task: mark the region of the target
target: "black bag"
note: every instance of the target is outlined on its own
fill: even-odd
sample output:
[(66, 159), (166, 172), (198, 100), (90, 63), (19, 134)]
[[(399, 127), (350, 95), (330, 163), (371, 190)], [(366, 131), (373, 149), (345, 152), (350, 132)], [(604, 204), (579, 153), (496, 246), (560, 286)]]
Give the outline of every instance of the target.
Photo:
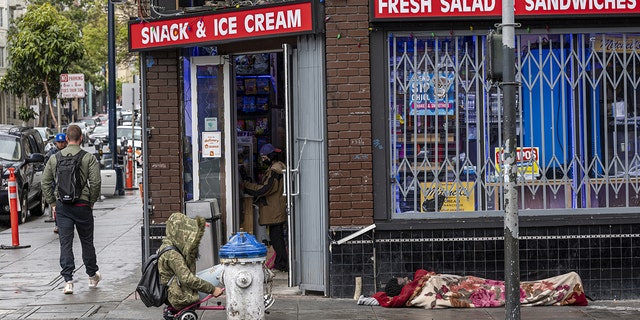
[(136, 291), (144, 304), (148, 307), (158, 307), (163, 305), (167, 299), (167, 286), (161, 283), (158, 267), (158, 260), (163, 253), (169, 250), (178, 250), (175, 246), (169, 245), (157, 253), (150, 256), (149, 258), (145, 263), (142, 269), (142, 276), (137, 286)]
[(74, 155), (63, 156), (60, 151), (56, 153), (57, 165), (56, 171), (57, 179), (57, 191), (59, 200), (66, 204), (71, 204), (76, 202), (80, 197), (86, 181), (82, 178), (80, 167), (82, 158), (87, 152), (83, 150)]

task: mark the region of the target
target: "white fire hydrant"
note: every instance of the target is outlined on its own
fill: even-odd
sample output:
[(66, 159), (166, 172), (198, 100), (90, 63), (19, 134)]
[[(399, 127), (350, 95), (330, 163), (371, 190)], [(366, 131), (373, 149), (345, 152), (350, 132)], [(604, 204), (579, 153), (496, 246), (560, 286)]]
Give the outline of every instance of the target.
[(265, 309), (263, 292), (264, 290), (264, 273), (262, 267), (266, 258), (267, 250), (265, 245), (258, 242), (254, 236), (245, 232), (239, 232), (230, 238), (229, 242), (222, 247), (219, 254), (221, 261), (224, 266), (223, 282), (225, 286), (225, 291), (227, 299), (227, 319), (244, 320), (254, 320), (265, 319)]

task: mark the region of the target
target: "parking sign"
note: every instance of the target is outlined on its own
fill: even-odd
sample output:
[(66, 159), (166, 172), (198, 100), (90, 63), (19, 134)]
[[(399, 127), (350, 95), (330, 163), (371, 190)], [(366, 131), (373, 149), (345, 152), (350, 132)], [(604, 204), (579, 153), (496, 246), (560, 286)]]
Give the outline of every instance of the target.
[(60, 74), (60, 89), (59, 98), (85, 98), (84, 78), (84, 74)]

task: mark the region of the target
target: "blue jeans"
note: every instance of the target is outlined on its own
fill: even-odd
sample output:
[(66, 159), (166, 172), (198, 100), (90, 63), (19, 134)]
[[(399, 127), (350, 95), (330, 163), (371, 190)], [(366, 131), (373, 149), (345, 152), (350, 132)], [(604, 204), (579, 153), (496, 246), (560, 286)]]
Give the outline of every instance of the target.
[(76, 229), (81, 243), (82, 253), (82, 259), (85, 266), (86, 272), (90, 277), (94, 276), (98, 269), (95, 248), (93, 243), (94, 231), (94, 219), (92, 209), (88, 203), (84, 202), (73, 204), (67, 204), (57, 201), (56, 206), (56, 218), (59, 230), (60, 252), (60, 265), (62, 269), (60, 273), (63, 277), (65, 281), (72, 281), (75, 268), (73, 248), (74, 232)]

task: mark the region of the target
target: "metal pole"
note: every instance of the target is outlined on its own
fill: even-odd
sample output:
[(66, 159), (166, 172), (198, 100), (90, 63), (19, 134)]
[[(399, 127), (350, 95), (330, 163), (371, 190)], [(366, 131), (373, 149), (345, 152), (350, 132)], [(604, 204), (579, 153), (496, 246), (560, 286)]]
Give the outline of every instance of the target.
[(505, 319), (510, 320), (520, 319), (520, 301), (519, 238), (517, 190), (516, 185), (517, 180), (516, 149), (516, 123), (517, 119), (516, 106), (515, 59), (515, 32), (514, 9), (514, 0), (502, 0), (502, 18), (503, 68), (504, 72), (502, 85), (503, 91), (504, 122), (505, 126), (504, 157), (504, 171), (505, 176), (504, 195), (504, 215), (505, 277), (505, 296), (506, 302), (505, 309), (506, 315)]
[[(109, 128), (109, 146), (112, 159), (112, 163), (117, 175), (121, 175), (121, 171), (118, 168), (117, 141), (117, 133), (116, 128), (117, 124), (116, 113), (116, 79), (115, 56), (115, 26), (114, 5), (112, 1), (108, 1), (108, 106)], [(123, 188), (123, 179), (116, 178), (116, 189), (119, 195)]]
[(291, 118), (291, 66), (291, 44), (283, 44), (284, 64), (284, 82), (285, 126), (286, 154), (285, 188), (284, 192), (285, 192), (287, 200), (287, 215), (288, 219), (287, 232), (289, 248), (288, 253), (288, 263), (289, 273), (288, 286), (293, 287), (293, 280), (295, 273), (292, 260), (294, 248), (293, 224), (292, 185), (292, 176), (291, 172), (292, 168), (292, 158), (293, 152)]
[[(141, 91), (140, 112), (142, 132), (142, 150), (143, 164), (148, 164), (148, 147), (147, 120), (146, 116), (147, 112), (146, 91), (147, 80), (146, 69), (146, 53), (140, 53), (140, 58), (139, 63), (140, 67)], [(144, 245), (143, 251), (145, 263), (147, 259), (151, 254), (150, 245), (150, 216), (152, 212), (152, 206), (150, 206), (148, 170), (142, 170), (142, 190), (140, 190), (143, 194), (143, 222), (144, 236), (143, 241)]]

